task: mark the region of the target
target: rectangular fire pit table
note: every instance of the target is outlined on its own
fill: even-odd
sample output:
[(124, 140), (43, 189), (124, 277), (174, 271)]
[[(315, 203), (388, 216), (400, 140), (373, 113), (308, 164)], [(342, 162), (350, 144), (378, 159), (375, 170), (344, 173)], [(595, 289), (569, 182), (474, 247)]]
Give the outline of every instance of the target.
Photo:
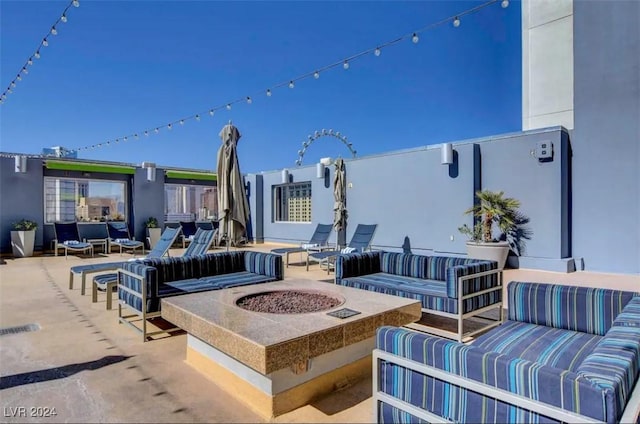
[[(275, 282), (178, 296), (162, 299), (162, 317), (188, 332), (186, 361), (263, 417), (269, 419), (302, 406), (321, 396), (351, 384), (358, 379), (371, 374), (371, 359), (376, 328), (385, 325), (401, 326), (421, 319), (421, 306), (419, 301), (309, 280), (285, 280)], [(291, 314), (253, 312), (237, 306), (238, 299), (259, 293), (287, 290), (318, 293), (338, 299), (343, 303), (330, 309), (318, 312)], [(345, 318), (333, 317), (326, 313), (349, 309), (360, 313)]]

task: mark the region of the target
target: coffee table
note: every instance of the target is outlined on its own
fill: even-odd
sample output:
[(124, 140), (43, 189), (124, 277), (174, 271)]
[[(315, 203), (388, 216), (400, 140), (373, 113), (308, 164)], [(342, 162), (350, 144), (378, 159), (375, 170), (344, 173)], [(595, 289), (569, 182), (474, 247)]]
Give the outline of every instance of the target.
[[(162, 299), (161, 313), (164, 318), (187, 332), (187, 362), (244, 403), (267, 420), (307, 404), (317, 397), (349, 385), (362, 377), (371, 375), (371, 353), (374, 347), (376, 329), (383, 325), (400, 326), (420, 320), (421, 306), (419, 301), (310, 280), (288, 280), (178, 296)], [(341, 305), (325, 311), (297, 314), (274, 314), (248, 311), (236, 305), (238, 299), (257, 293), (283, 290), (306, 291), (336, 297), (344, 301)], [(343, 319), (326, 314), (348, 308), (360, 313)]]

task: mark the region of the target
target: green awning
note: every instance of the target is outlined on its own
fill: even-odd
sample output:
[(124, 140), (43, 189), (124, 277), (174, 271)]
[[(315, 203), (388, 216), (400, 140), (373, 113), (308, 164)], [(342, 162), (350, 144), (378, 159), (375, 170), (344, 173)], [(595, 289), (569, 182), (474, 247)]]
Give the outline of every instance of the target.
[(166, 170), (166, 178), (182, 179), (191, 180), (200, 180), (217, 181), (217, 174), (213, 173), (196, 172), (190, 171)]
[(46, 160), (45, 165), (47, 169), (71, 171), (92, 172), (112, 173), (121, 174), (128, 174), (132, 175), (135, 174), (135, 167), (122, 165), (115, 165), (86, 162), (79, 162), (56, 160)]

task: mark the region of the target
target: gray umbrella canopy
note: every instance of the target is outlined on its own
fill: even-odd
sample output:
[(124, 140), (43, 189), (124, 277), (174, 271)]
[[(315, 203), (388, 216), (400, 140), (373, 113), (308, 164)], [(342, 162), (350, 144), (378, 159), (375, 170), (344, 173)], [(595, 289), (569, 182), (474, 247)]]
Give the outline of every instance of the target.
[(348, 214), (346, 208), (346, 172), (344, 162), (342, 158), (338, 158), (335, 163), (334, 184), (334, 228), (338, 235), (337, 241), (339, 246), (342, 247), (346, 244), (346, 227)]
[(217, 185), (218, 199), (219, 241), (225, 239), (227, 247), (231, 244), (237, 245), (245, 236), (249, 217), (249, 209), (237, 155), (237, 143), (241, 136), (236, 126), (229, 124), (223, 127), (219, 134), (222, 144), (217, 154)]

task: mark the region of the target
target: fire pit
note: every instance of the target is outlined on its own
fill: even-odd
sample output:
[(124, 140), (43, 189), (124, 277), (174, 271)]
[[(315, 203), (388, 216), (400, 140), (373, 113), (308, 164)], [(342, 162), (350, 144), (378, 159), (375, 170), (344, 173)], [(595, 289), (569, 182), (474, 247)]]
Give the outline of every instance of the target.
[(280, 314), (298, 314), (324, 311), (343, 304), (346, 300), (333, 295), (328, 295), (321, 292), (296, 290), (280, 290), (251, 294), (240, 298), (236, 303), (240, 307), (247, 310), (258, 312)]
[(418, 300), (386, 295), (317, 281), (290, 279), (276, 282), (248, 285), (219, 290), (162, 298), (162, 317), (187, 331), (186, 361), (192, 366), (267, 420), (312, 402), (316, 399), (371, 375), (376, 328), (385, 325), (401, 326), (419, 320), (421, 316), (421, 306)]

